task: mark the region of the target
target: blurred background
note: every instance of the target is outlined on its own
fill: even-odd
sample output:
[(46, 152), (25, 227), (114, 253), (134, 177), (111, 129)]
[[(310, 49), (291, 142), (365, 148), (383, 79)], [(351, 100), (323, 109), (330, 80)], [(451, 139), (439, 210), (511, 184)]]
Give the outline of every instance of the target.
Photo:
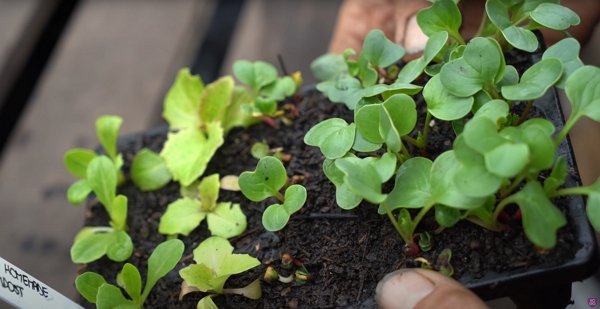
[[(261, 60), (276, 64), (280, 54), (288, 71), (301, 71), (306, 84), (316, 82), (309, 69), (310, 61), (327, 51), (341, 0), (17, 0), (0, 0), (0, 256), (72, 299), (77, 297), (74, 282), (77, 266), (70, 262), (69, 250), (75, 234), (81, 228), (84, 216), (84, 206), (71, 206), (66, 199), (66, 190), (75, 179), (64, 168), (62, 158), (65, 151), (76, 147), (93, 148), (98, 144), (94, 127), (96, 118), (107, 113), (124, 117), (121, 134), (135, 133), (162, 124), (162, 100), (180, 67), (189, 67), (205, 81), (209, 82), (224, 74), (230, 74), (233, 61), (240, 59)], [(584, 185), (593, 183), (600, 174), (600, 165), (594, 161), (600, 157), (600, 126), (585, 121), (573, 130), (572, 139)], [(572, 298), (577, 302), (572, 308), (587, 308), (587, 297), (600, 297), (600, 285), (597, 279), (592, 278), (574, 285)], [(592, 41), (582, 50), (582, 58), (586, 64), (600, 65), (600, 31), (595, 30)], [(515, 308), (509, 299), (503, 299), (489, 303), (494, 308)], [(0, 308), (10, 308), (1, 301)]]

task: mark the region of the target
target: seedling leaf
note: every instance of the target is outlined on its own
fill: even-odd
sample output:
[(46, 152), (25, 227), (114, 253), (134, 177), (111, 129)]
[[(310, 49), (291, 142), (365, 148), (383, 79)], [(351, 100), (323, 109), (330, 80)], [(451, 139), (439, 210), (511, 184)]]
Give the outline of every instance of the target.
[(204, 177), (201, 181), (198, 187), (199, 194), (200, 200), (202, 204), (202, 209), (207, 210), (212, 210), (216, 205), (218, 197), (220, 184), (219, 181), (219, 174), (212, 174), (212, 175)]
[[(386, 201), (391, 210), (399, 208), (420, 208), (425, 206), (431, 199), (429, 174), (434, 163), (428, 159), (421, 157), (416, 157), (406, 161), (405, 163), (401, 165), (396, 174), (395, 187), (389, 194)], [(381, 205), (378, 210), (380, 214), (385, 214), (385, 208)]]
[(499, 0), (488, 0), (486, 3), (486, 10), (491, 22), (499, 28), (507, 41), (516, 48), (530, 52), (532, 52), (536, 50), (538, 46), (537, 38), (534, 33), (529, 30), (513, 25), (508, 14), (508, 9), (506, 5)]
[(547, 194), (553, 192), (564, 183), (567, 175), (567, 164), (565, 159), (561, 155), (558, 159), (550, 175), (544, 182), (544, 190)]
[(108, 258), (114, 261), (118, 262), (122, 262), (128, 259), (131, 255), (133, 251), (133, 244), (131, 239), (129, 235), (124, 231), (115, 231), (112, 240), (108, 245), (106, 251)]
[(446, 31), (452, 35), (457, 34), (462, 22), (461, 14), (455, 2), (451, 0), (442, 0), (434, 3), (431, 7), (421, 10), (417, 15), (417, 22), (424, 34), (431, 36), (440, 31)]
[(74, 183), (70, 186), (67, 192), (67, 199), (71, 204), (78, 205), (85, 201), (86, 197), (93, 191), (89, 183), (86, 179), (80, 179)]
[(348, 67), (343, 56), (338, 54), (329, 54), (329, 53), (318, 57), (312, 62), (310, 67), (312, 72), (318, 80), (324, 81), (331, 80), (335, 79), (339, 75), (348, 71)]
[(350, 110), (354, 109), (357, 103), (363, 96), (364, 91), (360, 81), (357, 79), (348, 75), (341, 74), (341, 77), (334, 80), (322, 82), (316, 85), (318, 90), (326, 94), (331, 101), (337, 103), (344, 103)]
[(81, 275), (75, 280), (75, 284), (78, 291), (84, 298), (90, 302), (95, 304), (97, 300), (98, 289), (104, 284), (106, 283), (105, 279), (101, 275), (91, 272), (86, 272)]
[(173, 176), (173, 179), (179, 181), (183, 186), (187, 186), (203, 174), (208, 163), (216, 151), (223, 143), (223, 129), (218, 122), (206, 124), (206, 135), (202, 132), (198, 130), (183, 130), (176, 133), (169, 133), (168, 138), (160, 155), (164, 160)]
[(200, 223), (206, 217), (207, 213), (200, 210), (201, 204), (198, 200), (185, 197), (185, 198), (177, 200), (169, 205), (166, 211), (160, 219), (159, 229), (159, 233), (168, 235), (179, 234), (186, 236), (188, 236)]
[(188, 128), (196, 128), (200, 126), (199, 107), (204, 85), (199, 75), (191, 75), (188, 67), (180, 70), (173, 85), (168, 92), (165, 98), (163, 116), (169, 124), (171, 130), (176, 130)]
[(579, 15), (567, 7), (551, 3), (542, 3), (530, 13), (531, 18), (541, 25), (554, 30), (565, 30), (571, 26), (579, 25), (580, 21)]
[(308, 145), (319, 147), (326, 158), (331, 159), (339, 158), (345, 155), (351, 148), (354, 143), (355, 135), (355, 124), (353, 123), (349, 125), (343, 119), (337, 118), (332, 118), (319, 123), (311, 128), (306, 134), (303, 141)]
[(143, 303), (151, 290), (159, 279), (163, 277), (172, 270), (173, 270), (181, 258), (185, 247), (182, 241), (178, 239), (171, 239), (159, 244), (153, 251), (148, 260), (148, 270), (146, 284), (140, 301)]
[(126, 299), (122, 294), (120, 289), (112, 285), (106, 283), (102, 284), (98, 290), (97, 299), (96, 306), (97, 304), (97, 309), (116, 309), (114, 308), (123, 309), (137, 309), (139, 306), (135, 303), (131, 301)]
[(108, 116), (103, 116), (97, 119), (96, 126), (97, 136), (106, 152), (109, 157), (114, 161), (116, 157), (116, 143), (118, 136), (119, 129), (123, 121), (121, 117), (106, 115)]
[(369, 142), (376, 144), (382, 144), (384, 141), (379, 131), (380, 121), (380, 114), (381, 104), (371, 104), (362, 107), (356, 112), (354, 120), (357, 128), (357, 132)]
[(494, 87), (496, 76), (502, 69), (503, 72), (505, 68), (501, 68), (502, 62), (501, 56), (495, 43), (486, 38), (475, 38), (469, 42), (465, 50), (463, 57), (452, 61), (444, 65), (440, 73), (442, 83), (447, 90), (452, 94), (461, 97), (471, 96), (480, 90), (489, 87)]
[(117, 195), (113, 201), (112, 206), (112, 210), (110, 214), (111, 220), (111, 225), (118, 231), (122, 231), (126, 229), (127, 211), (127, 204), (128, 200), (126, 196), (122, 195)]
[(474, 99), (472, 96), (468, 97), (458, 97), (451, 94), (444, 87), (441, 81), (440, 75), (433, 76), (426, 85), (423, 91), (423, 96), (427, 104), (429, 112), (438, 119), (449, 121), (461, 118), (467, 115), (471, 110), (473, 105)]
[(558, 81), (563, 71), (561, 61), (555, 58), (547, 58), (535, 64), (526, 71), (521, 78), (521, 82), (515, 85), (502, 87), (502, 93), (505, 98), (509, 100), (532, 100), (542, 97), (547, 90)]
[(288, 76), (284, 76), (286, 77), (278, 78), (276, 81), (261, 89), (260, 94), (271, 98), (277, 101), (281, 101), (282, 100), (289, 96), (292, 96), (296, 91), (296, 85), (293, 79)]
[(405, 49), (387, 39), (382, 31), (378, 29), (374, 29), (368, 33), (364, 40), (362, 55), (363, 53), (366, 59), (375, 67), (386, 67), (393, 64), (405, 55)]
[(113, 241), (114, 233), (97, 233), (89, 234), (83, 237), (76, 238), (74, 243), (70, 250), (70, 253), (73, 263), (80, 264), (88, 263), (96, 260), (102, 257), (106, 253), (109, 243)]
[(121, 274), (123, 281), (125, 289), (134, 302), (139, 303), (140, 298), (142, 290), (141, 276), (137, 268), (133, 265), (127, 262), (123, 267)]
[(540, 183), (535, 180), (526, 184), (522, 190), (507, 198), (507, 202), (518, 204), (521, 210), (524, 230), (529, 240), (536, 245), (549, 249), (554, 247), (556, 243), (556, 232), (560, 227), (565, 226), (567, 222), (560, 210), (549, 201)]
[(202, 94), (199, 109), (201, 124), (204, 125), (213, 122), (223, 122), (227, 106), (230, 104), (234, 85), (234, 79), (230, 76), (227, 76), (220, 78), (210, 84), (207, 84)]
[(199, 301), (197, 305), (197, 309), (219, 309), (213, 301), (212, 298), (217, 294), (212, 294), (214, 295), (209, 295), (204, 297)]
[(306, 200), (307, 193), (305, 188), (300, 185), (292, 185), (286, 189), (285, 196), (285, 202), (282, 204), (275, 204), (268, 207), (263, 214), (262, 221), (263, 226), (269, 231), (277, 231), (283, 228), (287, 223), (291, 215), (301, 209)]
[(233, 72), (236, 78), (245, 84), (249, 85), (253, 90), (255, 94), (259, 93), (261, 88), (270, 84), (277, 79), (277, 70), (271, 64), (261, 61), (257, 61), (253, 63), (245, 60), (235, 61), (233, 68)]
[(345, 174), (344, 181), (353, 192), (372, 203), (381, 203), (387, 196), (381, 193), (381, 183), (379, 174), (373, 165), (366, 161), (353, 157), (339, 158), (335, 162), (337, 168)]
[(271, 196), (277, 195), (279, 190), (284, 186), (287, 177), (285, 169), (281, 161), (273, 157), (268, 156), (261, 159), (258, 163), (255, 172), (243, 172), (240, 176), (238, 182), (242, 193), (249, 199), (256, 202), (261, 201)]
[(246, 128), (254, 124), (261, 122), (261, 118), (253, 116), (251, 113), (246, 113), (242, 107), (245, 105), (249, 106), (252, 102), (254, 100), (248, 89), (242, 86), (235, 86), (232, 95), (231, 102), (225, 113), (223, 125), (225, 135), (234, 127), (240, 126)]
[(76, 148), (78, 149), (73, 149), (66, 152), (64, 158), (64, 163), (67, 170), (76, 177), (81, 179), (86, 178), (87, 169), (88, 163), (98, 155), (91, 150)]
[(147, 148), (144, 148), (138, 152), (134, 158), (131, 167), (131, 176), (132, 180), (138, 188), (143, 191), (151, 191), (159, 189), (165, 186), (172, 178), (172, 176), (168, 169), (166, 164), (160, 156)]
[(460, 212), (458, 209), (447, 207), (443, 205), (435, 205), (435, 216), (436, 220), (440, 225), (444, 227), (449, 228), (455, 225), (461, 218)]
[(90, 161), (87, 170), (87, 179), (90, 186), (100, 202), (102, 203), (109, 213), (111, 212), (112, 202), (116, 196), (117, 176), (114, 163), (106, 156), (99, 156)]
[(564, 89), (567, 78), (578, 69), (584, 66), (584, 65), (579, 56), (581, 46), (577, 40), (573, 38), (565, 38), (547, 49), (544, 53), (542, 59), (557, 58), (562, 62), (563, 68), (563, 73), (556, 86)]
[(361, 152), (366, 152), (366, 153), (375, 151), (381, 148), (383, 144), (379, 143), (370, 143), (372, 142), (366, 140), (360, 133), (361, 132), (357, 130), (355, 134), (355, 139), (353, 144), (352, 147), (353, 150)]
[(247, 226), (246, 217), (242, 211), (239, 204), (233, 204), (230, 202), (222, 202), (217, 204), (215, 209), (208, 214), (207, 219), (208, 227), (212, 235), (219, 236), (226, 238), (230, 238), (239, 235), (245, 231)]
[(509, 178), (518, 175), (528, 164), (530, 151), (526, 144), (515, 144), (508, 142), (495, 148), (484, 154), (486, 168), (492, 173), (501, 177)]

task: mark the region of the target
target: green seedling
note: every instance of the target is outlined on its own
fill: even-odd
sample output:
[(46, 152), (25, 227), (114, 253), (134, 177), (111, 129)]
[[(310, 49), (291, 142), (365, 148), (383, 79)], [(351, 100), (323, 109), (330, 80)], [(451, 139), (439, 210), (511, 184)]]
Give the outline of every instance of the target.
[(146, 276), (146, 284), (142, 292), (142, 281), (139, 270), (132, 264), (126, 263), (119, 275), (122, 284), (122, 288), (126, 291), (130, 298), (129, 300), (124, 296), (119, 288), (106, 282), (102, 276), (92, 272), (87, 272), (77, 277), (75, 282), (77, 290), (87, 300), (96, 305), (98, 309), (122, 308), (123, 309), (141, 309), (150, 292), (160, 278), (164, 277), (168, 273), (173, 270), (181, 258), (184, 250), (184, 246), (183, 242), (177, 239), (172, 239), (158, 245), (148, 259), (148, 272)]
[[(397, 48), (376, 29), (366, 37), (362, 54), (349, 49), (342, 55), (327, 54), (316, 59), (310, 67), (321, 81), (316, 87), (333, 102), (343, 103), (354, 112), (354, 123), (339, 119), (328, 119), (316, 125), (305, 136), (305, 144), (319, 147), (324, 156), (323, 171), (336, 187), (336, 203), (345, 210), (357, 207), (363, 200), (379, 205), (379, 214), (386, 214), (406, 244), (405, 253), (414, 255), (420, 250), (414, 242), (414, 231), (427, 212), (433, 211), (441, 228), (450, 228), (463, 218), (493, 231), (505, 230), (509, 227), (499, 216), (509, 203), (520, 207), (524, 232), (536, 247), (548, 249), (556, 245), (556, 231), (566, 224), (566, 220), (549, 198), (571, 194), (588, 195), (588, 216), (594, 227), (599, 228), (598, 184), (588, 187), (561, 189), (566, 177), (566, 163), (557, 154), (557, 148), (577, 121), (583, 116), (600, 122), (600, 93), (600, 69), (584, 65), (579, 58), (580, 45), (573, 38), (566, 38), (547, 50), (540, 61), (520, 74), (515, 67), (506, 64), (503, 52), (513, 48), (529, 51), (537, 50), (539, 43), (532, 30), (547, 28), (566, 33), (567, 27), (579, 24), (579, 18), (570, 10), (551, 1), (516, 1), (488, 0), (478, 36), (467, 43), (459, 34), (462, 19), (455, 0), (440, 0), (417, 14), (417, 22), (429, 38), (422, 56), (408, 63), (398, 72), (394, 64), (403, 54), (403, 49)], [(544, 119), (529, 119), (534, 100), (544, 96), (552, 86), (564, 87), (573, 107), (573, 114), (555, 138), (556, 129), (552, 123)], [(427, 156), (429, 128), (435, 121), (450, 121), (457, 136), (451, 150), (441, 154), (434, 161), (408, 152), (417, 148), (421, 156)], [(423, 131), (415, 133), (417, 119), (415, 102), (409, 97), (421, 91), (427, 107)], [(423, 87), (411, 84), (424, 73), (430, 75)], [(395, 184), (394, 189), (386, 194), (381, 187), (393, 177)], [(516, 102), (525, 105), (524, 113), (517, 115), (512, 109)], [(542, 179), (540, 174), (551, 170), (550, 178)], [(427, 247), (426, 233), (419, 241)], [(410, 215), (409, 208), (418, 210), (417, 215)]]
[[(89, 163), (98, 156), (94, 151), (78, 148), (67, 151), (64, 157), (64, 163), (67, 170), (79, 180), (72, 184), (67, 191), (67, 198), (71, 204), (77, 205), (82, 203), (93, 190), (87, 176), (87, 171)], [(121, 168), (123, 164), (122, 154), (117, 154), (116, 144), (120, 126), (122, 123), (122, 118), (115, 116), (102, 116), (96, 120), (96, 130), (97, 136), (106, 153), (114, 165), (114, 169), (117, 175), (117, 180), (118, 184), (123, 183), (124, 177)]]
[(182, 187), (181, 192), (182, 197), (169, 205), (166, 212), (161, 218), (159, 226), (159, 232), (166, 235), (181, 234), (187, 237), (206, 218), (208, 227), (212, 235), (220, 236), (226, 238), (230, 238), (239, 235), (246, 229), (247, 225), (246, 217), (242, 211), (239, 204), (234, 204), (230, 202), (218, 202), (220, 183), (218, 174), (214, 174), (204, 178), (198, 183), (194, 183), (188, 187)]
[(428, 232), (424, 232), (419, 235), (419, 239), (418, 243), (420, 248), (423, 252), (427, 252), (430, 251), (433, 245), (433, 240), (431, 236)]
[(243, 83), (249, 86), (252, 90), (251, 100), (242, 106), (243, 110), (247, 113), (257, 117), (280, 118), (284, 123), (289, 123), (289, 119), (284, 116), (285, 112), (283, 109), (279, 110), (277, 102), (295, 94), (302, 83), (302, 77), (298, 71), (290, 76), (279, 77), (276, 68), (268, 63), (260, 61), (253, 62), (242, 60), (234, 62), (233, 71), (236, 78)]
[(203, 292), (211, 294), (201, 299), (197, 307), (208, 309), (217, 308), (212, 299), (212, 298), (221, 294), (229, 293), (242, 295), (251, 299), (259, 299), (262, 294), (259, 279), (256, 280), (246, 287), (241, 289), (223, 289), (224, 285), (227, 279), (232, 275), (238, 274), (260, 265), (260, 262), (247, 254), (232, 254), (234, 249), (226, 239), (214, 236), (205, 240), (193, 251), (196, 264), (192, 264), (180, 270), (180, 274), (184, 281), (182, 285), (182, 290), (180, 296), (180, 300), (185, 295), (191, 292)]
[(243, 172), (239, 178), (239, 186), (243, 194), (252, 201), (257, 202), (261, 201), (269, 197), (275, 197), (283, 204), (274, 204), (269, 206), (263, 214), (262, 223), (265, 228), (270, 231), (277, 231), (283, 228), (287, 223), (291, 215), (299, 210), (304, 204), (306, 200), (306, 189), (300, 185), (292, 185), (286, 188), (284, 197), (279, 191), (288, 183), (287, 178), (286, 171), (281, 161), (273, 157), (267, 156), (260, 160), (254, 172)]
[(89, 162), (86, 172), (86, 180), (94, 193), (109, 215), (111, 220), (109, 227), (84, 227), (76, 236), (73, 245), (70, 250), (71, 258), (74, 263), (88, 263), (97, 260), (106, 254), (111, 260), (119, 262), (126, 260), (131, 256), (133, 249), (133, 244), (127, 232), (127, 197), (120, 195), (116, 195), (116, 190), (118, 178), (115, 168), (114, 162), (106, 156), (102, 155), (96, 157)]
[(263, 142), (258, 142), (254, 144), (251, 148), (251, 155), (255, 158), (259, 160), (267, 156), (271, 155), (283, 162), (289, 162), (291, 159), (291, 154), (283, 154), (283, 148), (279, 147), (280, 148), (270, 148), (268, 144), (263, 139)]
[(165, 97), (163, 116), (169, 124), (170, 132), (161, 153), (157, 154), (147, 149), (140, 151), (133, 160), (131, 169), (132, 179), (139, 188), (144, 191), (156, 190), (164, 186), (172, 179), (180, 182), (182, 186), (188, 186), (203, 174), (208, 163), (218, 149), (223, 143), (225, 135), (233, 128), (238, 126), (247, 127), (257, 123), (261, 119), (247, 114), (242, 111), (242, 106), (252, 101), (252, 96), (245, 87), (236, 87), (232, 77), (228, 76), (219, 79), (211, 84), (205, 85), (199, 76), (191, 75), (189, 69), (181, 69), (173, 85)]

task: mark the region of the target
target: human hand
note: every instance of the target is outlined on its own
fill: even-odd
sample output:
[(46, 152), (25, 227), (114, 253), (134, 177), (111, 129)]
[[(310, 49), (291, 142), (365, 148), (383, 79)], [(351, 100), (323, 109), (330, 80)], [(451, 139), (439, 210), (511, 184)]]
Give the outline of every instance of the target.
[(457, 309), (461, 308), (478, 309), (487, 309), (488, 307), (474, 294), (469, 290), (453, 279), (434, 271), (423, 269), (403, 269), (391, 273), (387, 275), (381, 280), (377, 286), (375, 299), (380, 309)]

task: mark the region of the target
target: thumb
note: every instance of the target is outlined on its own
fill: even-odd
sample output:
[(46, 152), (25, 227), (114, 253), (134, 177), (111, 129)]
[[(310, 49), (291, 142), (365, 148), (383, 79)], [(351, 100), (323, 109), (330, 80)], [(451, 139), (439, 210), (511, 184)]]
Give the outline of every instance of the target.
[(478, 297), (469, 290), (453, 279), (431, 270), (419, 269), (404, 269), (390, 273), (385, 276), (378, 284), (376, 291), (375, 299), (380, 309), (453, 309), (458, 308), (483, 309), (489, 308)]

